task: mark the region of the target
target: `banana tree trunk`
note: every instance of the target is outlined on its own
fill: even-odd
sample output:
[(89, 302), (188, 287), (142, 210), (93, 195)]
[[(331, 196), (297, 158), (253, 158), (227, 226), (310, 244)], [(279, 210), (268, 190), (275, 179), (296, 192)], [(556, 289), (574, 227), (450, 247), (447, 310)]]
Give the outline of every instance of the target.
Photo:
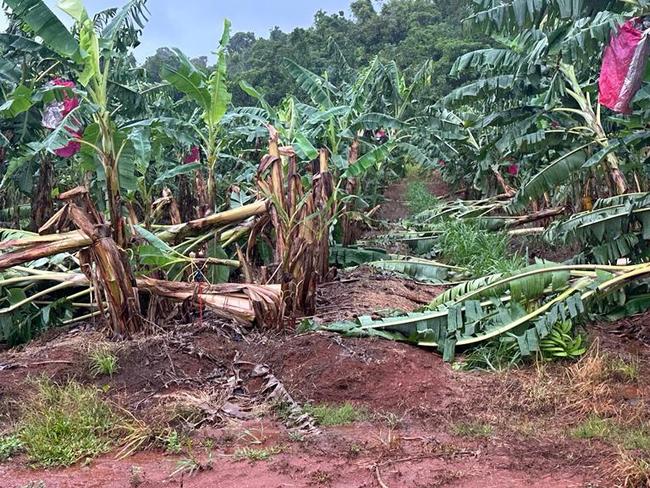
[(125, 249), (127, 244), (126, 237), (126, 232), (124, 219), (122, 215), (122, 202), (119, 179), (119, 173), (116, 162), (112, 155), (108, 154), (103, 154), (103, 164), (106, 178), (107, 190), (107, 199), (113, 239), (119, 248)]
[(95, 209), (84, 186), (62, 194), (60, 198), (67, 203), (67, 216), (81, 232), (91, 238), (92, 244), (79, 253), (79, 259), (82, 271), (94, 285), (98, 309), (101, 311), (108, 310), (111, 328), (115, 336), (130, 337), (143, 330), (144, 323), (141, 316), (139, 299), (134, 276), (123, 251), (117, 245), (111, 234), (111, 229), (103, 221), (102, 217)]
[[(356, 208), (353, 200), (347, 203), (343, 213), (342, 221), (343, 233), (343, 246), (349, 246), (354, 244), (355, 239), (353, 223), (348, 214)], [(348, 163), (350, 166), (357, 163), (359, 155), (359, 143), (357, 139), (355, 139), (350, 148), (348, 158)], [(348, 196), (356, 194), (358, 184), (356, 178), (350, 177), (346, 183), (346, 192)]]
[(333, 177), (329, 169), (329, 149), (321, 148), (319, 157), (320, 165), (320, 191), (315, 195), (316, 201), (316, 208), (319, 212), (319, 216), (318, 223), (319, 227), (317, 260), (316, 268), (318, 271), (318, 281), (322, 283), (329, 272), (329, 255), (330, 247), (329, 243), (330, 231), (330, 220), (336, 210), (330, 207), (330, 200), (334, 192), (334, 186)]
[(607, 163), (610, 177), (615, 190), (618, 195), (624, 194), (628, 191), (628, 186), (625, 177), (619, 167), (619, 162), (617, 156), (613, 154), (609, 154), (607, 158)]
[(180, 222), (186, 222), (200, 217), (195, 210), (195, 206), (197, 201), (191, 185), (190, 180), (187, 175), (180, 175), (177, 180), (179, 191), (179, 196), (178, 200), (180, 216)]
[(261, 200), (254, 203), (199, 219), (177, 225), (167, 226), (157, 237), (166, 242), (178, 242), (187, 237), (204, 233), (213, 228), (229, 224), (237, 223), (252, 217), (264, 214), (268, 211), (268, 202), (265, 200)]
[(195, 176), (196, 194), (198, 202), (198, 218), (202, 218), (207, 216), (210, 212), (210, 206), (208, 194), (208, 190), (204, 176), (200, 169), (195, 171)]
[[(579, 105), (582, 111), (582, 116), (596, 136), (602, 147), (609, 147), (609, 142), (607, 134), (601, 122), (599, 110), (594, 111), (591, 101), (584, 91), (578, 80), (573, 66), (561, 63), (560, 68), (572, 89), (569, 93)], [(609, 176), (611, 192), (620, 195), (626, 193), (628, 186), (625, 177), (620, 169), (618, 157), (613, 153), (609, 153), (603, 163), (605, 173)]]
[(502, 189), (505, 195), (509, 198), (513, 197), (517, 192), (509, 185), (508, 185), (503, 176), (496, 168), (492, 168), (496, 178), (499, 185)]
[(52, 161), (48, 154), (42, 157), (40, 164), (39, 176), (32, 201), (31, 218), (31, 230), (36, 231), (51, 217), (54, 212), (54, 208), (52, 199), (53, 175), (53, 168)]
[(206, 215), (215, 211), (216, 197), (216, 181), (214, 165), (216, 163), (212, 163), (208, 162), (208, 170), (207, 193), (207, 210)]

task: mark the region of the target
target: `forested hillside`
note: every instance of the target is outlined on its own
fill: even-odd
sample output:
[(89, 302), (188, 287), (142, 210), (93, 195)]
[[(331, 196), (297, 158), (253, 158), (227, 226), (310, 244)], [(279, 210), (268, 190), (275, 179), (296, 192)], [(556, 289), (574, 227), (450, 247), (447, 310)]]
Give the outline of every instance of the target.
[[(355, 0), (350, 5), (351, 16), (345, 12), (328, 13), (321, 11), (316, 12), (313, 25), (308, 28), (297, 28), (288, 34), (275, 27), (267, 37), (258, 37), (252, 32), (238, 32), (233, 35), (230, 45), (231, 57), (229, 69), (234, 83), (244, 80), (261, 90), (271, 104), (276, 104), (288, 94), (298, 94), (298, 85), (281, 61), (289, 59), (319, 74), (327, 74), (330, 81), (336, 85), (350, 77), (350, 71), (366, 66), (376, 55), (385, 60), (394, 60), (400, 68), (412, 73), (424, 62), (432, 60), (434, 64), (432, 89), (428, 96), (432, 99), (449, 91), (456, 83), (448, 77), (451, 66), (458, 56), (484, 45), (487, 39), (479, 30), (463, 28), (461, 20), (470, 14), (470, 0), (449, 1), (433, 0), (390, 0), (383, 2), (368, 0)], [(146, 60), (145, 66), (155, 78), (164, 64), (171, 56), (169, 49), (161, 48), (157, 54)], [(241, 90), (234, 90), (233, 100), (236, 105), (248, 105), (252, 101)], [(195, 60), (198, 66), (207, 62), (205, 58)]]

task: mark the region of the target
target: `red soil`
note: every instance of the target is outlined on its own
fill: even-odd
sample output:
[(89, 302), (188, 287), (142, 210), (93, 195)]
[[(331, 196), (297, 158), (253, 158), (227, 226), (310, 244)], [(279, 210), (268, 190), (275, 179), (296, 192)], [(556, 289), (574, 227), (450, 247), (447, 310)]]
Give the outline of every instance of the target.
[[(164, 338), (122, 344), (120, 355), (121, 373), (110, 381), (109, 398), (133, 410), (142, 419), (152, 415), (170, 392), (199, 393), (215, 386), (208, 378), (221, 368), (227, 377), (235, 355), (244, 363), (267, 364), (298, 402), (331, 403), (352, 402), (370, 413), (368, 419), (348, 426), (324, 428), (321, 434), (296, 443), (282, 423), (259, 401), (246, 421), (225, 417), (200, 429), (195, 435), (194, 454), (205, 463), (207, 456), (201, 440), (209, 438), (213, 443), (213, 467), (190, 477), (171, 476), (180, 458), (157, 451), (144, 452), (121, 461), (110, 455), (86, 465), (60, 470), (34, 471), (19, 461), (0, 466), (0, 488), (22, 488), (30, 482), (44, 480), (47, 488), (133, 487), (132, 466), (142, 471), (143, 487), (310, 487), (380, 487), (377, 470), (382, 483), (390, 487), (549, 487), (614, 486), (606, 471), (615, 453), (612, 447), (566, 437), (567, 425), (577, 423), (569, 412), (540, 411), (532, 415), (519, 400), (534, 371), (524, 370), (508, 375), (455, 372), (433, 352), (406, 345), (377, 340), (348, 339), (321, 333), (295, 336), (249, 335), (246, 340), (226, 330), (195, 326)], [(0, 354), (0, 366), (21, 365), (0, 371), (3, 400), (19, 403), (24, 396), (27, 373), (45, 373), (60, 380), (70, 376), (90, 382), (83, 360), (85, 344), (101, 337), (93, 332), (75, 332), (51, 341), (47, 346), (35, 344), (19, 352)], [(280, 447), (283, 451), (267, 461), (236, 461), (232, 455), (238, 447)], [(478, 422), (491, 425), (494, 431), (487, 437), (464, 437), (455, 431), (457, 425)], [(242, 365), (243, 389), (253, 401), (259, 386)], [(522, 434), (517, 424), (528, 422), (537, 425), (532, 433)], [(645, 382), (635, 390), (644, 399), (649, 390)], [(643, 374), (647, 373), (647, 351), (642, 362)], [(606, 336), (620, 350), (619, 338)], [(20, 408), (9, 408), (5, 413), (14, 416)]]

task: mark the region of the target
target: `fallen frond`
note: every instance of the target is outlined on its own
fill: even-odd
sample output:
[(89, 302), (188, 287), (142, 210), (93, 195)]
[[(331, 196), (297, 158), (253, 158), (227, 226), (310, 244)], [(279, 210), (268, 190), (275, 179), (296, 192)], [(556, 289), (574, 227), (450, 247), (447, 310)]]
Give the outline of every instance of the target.
[(388, 339), (412, 342), (421, 346), (437, 348), (448, 362), (453, 359), (457, 347), (475, 346), (496, 339), (508, 337), (515, 340), (523, 357), (541, 352), (540, 342), (549, 336), (558, 323), (576, 320), (586, 316), (590, 309), (620, 300), (617, 294), (624, 294), (626, 287), (650, 276), (650, 264), (634, 266), (576, 265), (569, 266), (542, 263), (508, 275), (496, 275), (461, 284), (437, 298), (430, 306), (430, 310), (406, 315), (375, 320), (364, 316), (353, 322), (345, 322), (327, 325), (325, 329), (353, 336), (378, 336)]

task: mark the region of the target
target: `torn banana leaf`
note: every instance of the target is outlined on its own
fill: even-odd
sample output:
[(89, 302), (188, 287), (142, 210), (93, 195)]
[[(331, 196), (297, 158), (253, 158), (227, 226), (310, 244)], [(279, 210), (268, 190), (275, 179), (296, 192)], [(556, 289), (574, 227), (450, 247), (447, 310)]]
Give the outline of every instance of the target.
[(364, 316), (357, 321), (328, 325), (325, 329), (355, 336), (377, 336), (410, 342), (421, 346), (438, 348), (447, 362), (453, 360), (457, 347), (474, 346), (504, 336), (515, 337), (522, 356), (528, 356), (539, 351), (541, 341), (549, 335), (557, 323), (577, 319), (586, 314), (588, 301), (621, 289), (638, 279), (647, 277), (650, 273), (650, 264), (633, 267), (587, 265), (561, 266), (541, 263), (510, 276), (497, 275), (477, 280), (470, 284), (464, 284), (449, 291), (434, 302), (430, 311), (376, 320)]
[(402, 275), (406, 276), (417, 281), (438, 284), (445, 284), (450, 276), (451, 268), (436, 262), (428, 262), (424, 260), (416, 260), (412, 261), (404, 260), (386, 260), (367, 263), (371, 267), (385, 271), (393, 272)]
[(331, 247), (329, 261), (331, 265), (343, 268), (353, 267), (372, 262), (391, 259), (389, 253), (383, 249), (375, 248), (347, 247), (339, 246)]

